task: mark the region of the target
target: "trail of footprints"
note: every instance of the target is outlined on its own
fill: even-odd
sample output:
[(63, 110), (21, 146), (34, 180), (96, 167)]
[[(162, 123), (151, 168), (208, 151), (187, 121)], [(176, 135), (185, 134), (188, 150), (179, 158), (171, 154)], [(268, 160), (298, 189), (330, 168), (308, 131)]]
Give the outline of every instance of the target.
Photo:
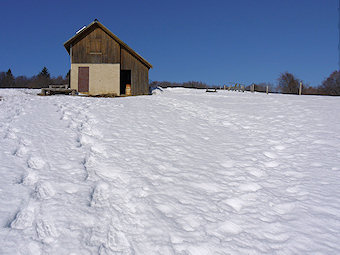
[[(19, 210), (7, 226), (14, 230), (22, 231), (26, 234), (31, 236), (33, 240), (43, 244), (50, 244), (54, 242), (59, 235), (52, 219), (41, 214), (42, 205), (44, 201), (53, 198), (56, 193), (52, 185), (48, 181), (40, 180), (40, 175), (48, 169), (46, 162), (39, 156), (32, 155), (30, 147), (31, 143), (28, 139), (24, 139), (20, 138), (20, 130), (11, 129), (9, 124), (7, 128), (8, 131), (3, 138), (15, 140), (18, 145), (12, 154), (26, 166), (26, 172), (18, 183), (20, 185), (24, 185), (31, 190), (31, 196)], [(73, 112), (69, 112), (64, 109), (64, 106), (59, 106), (62, 114), (61, 120), (65, 120), (70, 119), (69, 128), (75, 128), (78, 135), (76, 139), (78, 144), (77, 147), (82, 147), (81, 131), (83, 127), (83, 124), (88, 121), (86, 114), (84, 120), (77, 123), (76, 121), (81, 115), (80, 109), (75, 116)], [(84, 169), (86, 170), (86, 156), (83, 161), (84, 165)], [(16, 111), (18, 115), (20, 112)]]
[(83, 181), (88, 182), (93, 187), (89, 196), (90, 200), (88, 205), (102, 221), (107, 223), (105, 228), (93, 226), (89, 232), (86, 243), (91, 246), (98, 247), (98, 254), (104, 254), (116, 252), (120, 254), (131, 254), (131, 249), (129, 243), (124, 233), (122, 222), (131, 221), (130, 216), (127, 215), (131, 208), (127, 208), (121, 194), (124, 187), (120, 184), (115, 184), (104, 181), (102, 177), (97, 174), (91, 162), (99, 160), (96, 157), (107, 158), (107, 154), (104, 147), (101, 143), (102, 136), (100, 132), (92, 126), (98, 122), (88, 113), (89, 103), (85, 103), (80, 107), (75, 109), (71, 109), (64, 105), (59, 105), (59, 111), (61, 114), (61, 120), (68, 121), (68, 127), (76, 134), (75, 139), (76, 148), (83, 152), (83, 158), (81, 162), (85, 173)]
[[(26, 169), (26, 173), (18, 181), (18, 185), (23, 185), (30, 189), (32, 194), (28, 199), (23, 201), (21, 206), (12, 219), (9, 219), (8, 227), (14, 230), (23, 232), (39, 243), (49, 243), (54, 241), (54, 238), (58, 236), (52, 220), (41, 215), (41, 201), (53, 197), (55, 192), (52, 186), (47, 182), (39, 179), (39, 172), (44, 170), (46, 163), (41, 157), (32, 155), (31, 142), (29, 139), (21, 137), (21, 130), (12, 127), (12, 122), (19, 118), (21, 114), (26, 114), (25, 107), (11, 110), (6, 120), (4, 123), (6, 123), (3, 139), (10, 139), (16, 146), (12, 153), (13, 157), (24, 165)], [(37, 246), (34, 242), (33, 246)]]
[[(52, 198), (55, 194), (55, 190), (49, 182), (39, 179), (39, 171), (43, 171), (46, 165), (44, 161), (39, 157), (28, 156), (27, 163), (27, 172), (20, 182), (21, 185), (24, 185), (31, 189), (31, 195), (27, 202), (27, 204), (18, 211), (14, 219), (10, 224), (10, 228), (18, 230), (22, 230), (32, 234), (34, 240), (41, 242), (44, 244), (53, 242), (58, 235), (58, 233), (54, 226), (53, 220), (45, 217), (41, 213), (42, 201)], [(26, 155), (21, 153), (19, 157), (23, 157)], [(25, 146), (26, 150), (20, 150), (29, 152), (29, 150)]]

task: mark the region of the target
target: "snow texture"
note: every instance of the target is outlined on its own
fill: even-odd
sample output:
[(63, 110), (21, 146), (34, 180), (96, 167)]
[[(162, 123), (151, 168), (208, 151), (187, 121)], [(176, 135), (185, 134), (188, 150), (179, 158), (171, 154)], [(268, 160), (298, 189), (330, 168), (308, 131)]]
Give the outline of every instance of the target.
[(338, 97), (275, 95), (221, 91), (216, 93), (178, 88), (154, 91), (154, 95), (123, 98), (96, 98), (61, 96), (39, 97), (36, 90), (2, 89), (0, 93), (3, 99), (0, 103), (0, 254), (240, 254), (340, 254), (340, 102)]

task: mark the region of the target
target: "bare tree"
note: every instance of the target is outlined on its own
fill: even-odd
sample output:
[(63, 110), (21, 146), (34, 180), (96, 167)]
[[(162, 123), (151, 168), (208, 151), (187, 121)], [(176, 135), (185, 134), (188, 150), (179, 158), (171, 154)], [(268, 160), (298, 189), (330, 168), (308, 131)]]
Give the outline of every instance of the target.
[(299, 85), (301, 81), (292, 74), (288, 72), (284, 72), (286, 73), (281, 73), (278, 79), (278, 87), (280, 92), (283, 93), (293, 94), (297, 94), (299, 90)]
[(30, 79), (29, 79), (25, 76), (19, 76), (15, 78), (15, 87), (18, 88), (27, 88), (29, 83)]
[(325, 80), (324, 80), (322, 84), (319, 88), (321, 94), (328, 95), (340, 95), (340, 71), (335, 71)]
[(0, 88), (4, 88), (5, 87), (4, 83), (6, 75), (5, 72), (0, 72)]

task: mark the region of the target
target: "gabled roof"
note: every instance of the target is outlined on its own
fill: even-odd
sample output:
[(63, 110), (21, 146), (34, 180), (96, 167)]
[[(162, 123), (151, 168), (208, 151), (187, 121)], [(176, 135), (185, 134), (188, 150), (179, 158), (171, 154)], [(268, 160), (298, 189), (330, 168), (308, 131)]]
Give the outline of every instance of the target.
[(152, 68), (152, 65), (148, 62), (121, 40), (114, 34), (97, 20), (96, 20), (91, 23), (85, 28), (81, 30), (75, 35), (67, 41), (64, 44), (64, 46), (70, 55), (70, 46), (82, 35), (91, 29), (92, 27), (97, 26), (103, 30), (105, 32), (118, 43), (119, 43), (121, 47), (125, 49), (132, 55), (142, 62), (145, 65), (149, 68)]

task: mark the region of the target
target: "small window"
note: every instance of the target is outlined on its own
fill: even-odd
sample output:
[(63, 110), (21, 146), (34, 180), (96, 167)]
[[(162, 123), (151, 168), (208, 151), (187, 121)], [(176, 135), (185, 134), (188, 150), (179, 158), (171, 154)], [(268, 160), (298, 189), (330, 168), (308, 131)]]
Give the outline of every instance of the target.
[(102, 54), (101, 49), (101, 39), (92, 39), (90, 42), (90, 54)]

